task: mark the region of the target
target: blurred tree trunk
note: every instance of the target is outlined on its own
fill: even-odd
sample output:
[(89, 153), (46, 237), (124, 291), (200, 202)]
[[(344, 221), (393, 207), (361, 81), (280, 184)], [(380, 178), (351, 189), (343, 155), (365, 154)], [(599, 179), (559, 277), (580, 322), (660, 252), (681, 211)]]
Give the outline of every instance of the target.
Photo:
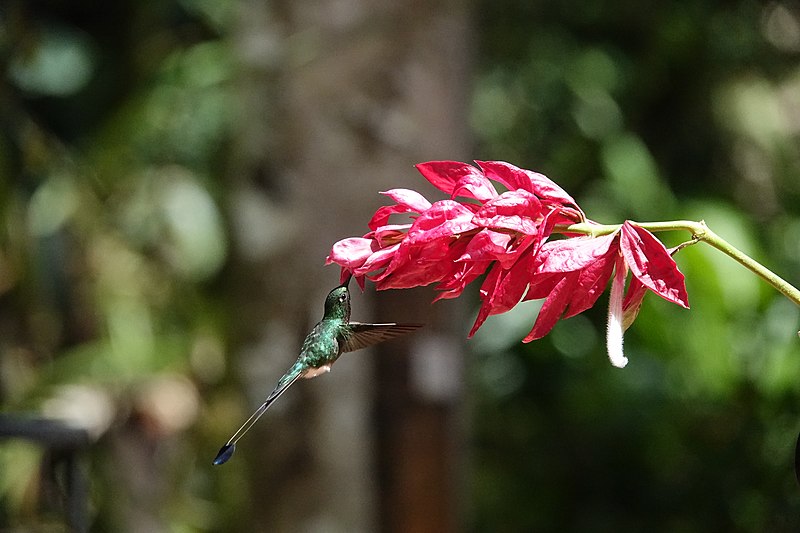
[[(233, 298), (241, 342), (234, 363), (247, 389), (249, 408), (258, 404), (295, 357), (303, 337), (321, 316), (324, 296), (338, 281), (338, 269), (321, 265), (333, 242), (343, 237), (362, 234), (374, 209), (383, 202), (377, 191), (406, 186), (439, 199), (415, 172), (412, 164), (428, 159), (464, 159), (468, 152), (467, 113), (470, 47), (467, 2), (335, 0), (300, 2), (286, 0), (269, 3), (245, 1), (235, 46), (248, 75), (242, 84), (247, 108), (242, 122), (231, 207), (238, 249), (232, 273), (237, 279)], [(461, 329), (454, 315), (459, 305), (452, 301), (432, 307), (430, 290), (403, 291), (381, 294), (370, 314), (368, 298), (375, 290), (369, 283), (365, 293), (353, 295), (354, 320), (426, 321), (428, 325), (420, 335), (343, 357), (330, 374), (310, 382), (302, 381), (286, 394), (241, 445), (239, 454), (249, 462), (254, 531), (456, 531), (458, 524), (457, 475)]]

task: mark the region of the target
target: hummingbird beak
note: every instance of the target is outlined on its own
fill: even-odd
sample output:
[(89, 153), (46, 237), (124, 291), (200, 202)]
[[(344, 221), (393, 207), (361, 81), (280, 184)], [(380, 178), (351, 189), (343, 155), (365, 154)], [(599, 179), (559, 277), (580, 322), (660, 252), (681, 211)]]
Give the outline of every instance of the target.
[(352, 273), (348, 273), (347, 278), (341, 283), (340, 287), (344, 287), (349, 289), (349, 283), (352, 278)]

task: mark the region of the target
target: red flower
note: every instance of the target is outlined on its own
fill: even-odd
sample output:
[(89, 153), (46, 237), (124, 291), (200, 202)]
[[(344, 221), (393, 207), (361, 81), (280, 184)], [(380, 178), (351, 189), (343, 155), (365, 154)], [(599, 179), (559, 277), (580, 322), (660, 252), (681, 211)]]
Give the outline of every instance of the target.
[[(326, 264), (338, 263), (342, 268), (342, 280), (351, 272), (362, 286), (366, 275), (376, 283), (378, 289), (414, 287), (438, 282), (444, 298), (457, 296), (467, 283), (483, 273), (492, 262), (497, 261), (509, 267), (523, 251), (536, 243), (544, 242), (555, 224), (568, 224), (584, 221), (583, 214), (569, 195), (545, 176), (500, 162), (478, 162), (481, 168), (453, 161), (420, 163), (417, 168), (426, 179), (451, 197), (432, 204), (419, 193), (405, 189), (394, 189), (381, 193), (393, 198), (395, 205), (379, 207), (369, 223), (370, 232), (360, 238), (345, 239), (334, 244)], [(390, 217), (397, 214), (410, 214), (414, 221), (409, 224), (388, 224)], [(492, 179), (509, 189), (501, 194), (494, 187)]]
[[(688, 309), (688, 299), (682, 274), (666, 248), (648, 231), (627, 221), (616, 232), (602, 237), (577, 237), (545, 243), (535, 259), (530, 278), (530, 285), (524, 300), (546, 298), (532, 330), (524, 340), (526, 342), (540, 338), (547, 334), (560, 318), (569, 318), (593, 306), (615, 271), (609, 307), (608, 349), (611, 360), (617, 366), (624, 366), (627, 361), (622, 354), (622, 333), (633, 321), (646, 291), (649, 290), (670, 301)], [(625, 300), (622, 296), (628, 267), (633, 274)]]
[[(667, 250), (649, 231), (627, 221), (614, 233), (596, 237), (569, 235), (559, 240), (549, 240), (555, 226), (588, 221), (574, 199), (546, 176), (502, 162), (477, 162), (479, 168), (459, 162), (441, 161), (416, 165), (423, 177), (451, 198), (431, 203), (416, 191), (395, 189), (382, 193), (394, 199), (395, 205), (379, 207), (369, 223), (370, 232), (360, 238), (348, 238), (335, 243), (326, 262), (342, 266), (342, 281), (352, 273), (363, 288), (365, 276), (375, 282), (377, 289), (406, 288), (437, 283), (438, 298), (457, 298), (468, 284), (488, 271), (480, 289), (482, 304), (470, 336), (480, 327), (488, 316), (508, 311), (521, 301), (546, 298), (526, 342), (545, 336), (560, 318), (569, 318), (593, 306), (615, 272), (609, 310), (609, 355), (616, 366), (624, 366), (626, 360), (622, 354), (622, 331), (632, 323), (647, 289), (683, 307), (689, 307), (683, 277)], [(389, 224), (390, 217), (406, 213), (413, 221), (405, 224)], [(628, 268), (633, 275), (624, 299), (623, 291)], [(492, 182), (499, 183), (508, 190), (499, 194)]]

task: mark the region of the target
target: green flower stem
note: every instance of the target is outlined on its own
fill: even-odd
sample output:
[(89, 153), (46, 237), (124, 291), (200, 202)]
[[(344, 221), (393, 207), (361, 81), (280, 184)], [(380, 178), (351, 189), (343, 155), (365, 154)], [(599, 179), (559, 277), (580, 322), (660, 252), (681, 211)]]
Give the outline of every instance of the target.
[[(652, 232), (667, 231), (688, 231), (692, 233), (692, 237), (695, 242), (704, 242), (723, 252), (762, 278), (794, 303), (800, 307), (800, 291), (795, 287), (743, 252), (733, 246), (710, 229), (704, 221), (671, 221), (669, 222), (659, 222), (635, 223), (639, 226)], [(593, 236), (607, 235), (618, 230), (622, 225), (605, 225), (585, 223), (556, 226), (555, 231), (561, 233), (580, 233)]]

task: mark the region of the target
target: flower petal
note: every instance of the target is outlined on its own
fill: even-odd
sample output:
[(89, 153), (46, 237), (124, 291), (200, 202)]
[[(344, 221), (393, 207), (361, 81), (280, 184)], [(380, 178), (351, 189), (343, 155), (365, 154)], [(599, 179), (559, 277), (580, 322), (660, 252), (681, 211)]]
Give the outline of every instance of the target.
[(530, 275), (529, 270), (533, 255), (524, 253), (510, 269), (502, 269), (498, 263), (494, 265), (487, 276), (480, 290), (481, 298), (483, 302), (469, 336), (473, 335), (482, 324), (488, 316), (502, 313), (509, 310), (519, 303), (528, 286)]
[(486, 271), (491, 265), (492, 261), (487, 260), (485, 261), (479, 261), (459, 262), (457, 268), (453, 270), (436, 286), (436, 290), (441, 292), (435, 297), (434, 302), (443, 299), (450, 299), (458, 297), (466, 287), (470, 283), (476, 279)]
[(537, 235), (539, 231), (539, 223), (542, 219), (541, 210), (541, 204), (536, 196), (522, 189), (505, 192), (484, 204), (476, 213), (472, 221), (477, 225), (495, 229), (505, 229), (529, 235)]
[(391, 261), (384, 272), (372, 278), (378, 290), (408, 288), (426, 285), (440, 281), (452, 275), (453, 271), (462, 266), (453, 260), (462, 255), (466, 246), (466, 241), (447, 238), (437, 239), (410, 244), (407, 240), (400, 244)]
[(371, 239), (354, 237), (340, 240), (334, 244), (329, 255), (327, 256), (325, 265), (335, 263), (347, 269), (352, 270), (362, 265), (374, 251), (375, 242)]
[(620, 241), (621, 250), (626, 262), (632, 273), (643, 285), (663, 298), (688, 309), (688, 296), (685, 285), (684, 276), (679, 270), (675, 262), (663, 244), (645, 229), (625, 221), (622, 227)]
[(473, 212), (464, 205), (452, 200), (442, 200), (436, 202), (416, 219), (409, 230), (405, 241), (410, 245), (433, 240), (443, 237), (453, 237), (458, 234), (478, 228), (472, 221)]
[(378, 208), (368, 223), (368, 227), (373, 230), (375, 230), (379, 227), (387, 225), (390, 217), (395, 214), (406, 213), (411, 212), (406, 206), (400, 205), (390, 205), (388, 206), (382, 206)]
[[(511, 234), (498, 232), (485, 228), (473, 236), (469, 241), (464, 254), (456, 260), (459, 261), (474, 261), (497, 260), (506, 255), (510, 244), (513, 238)], [(511, 267), (509, 264), (506, 268)]]
[(507, 270), (503, 270), (499, 282), (495, 288), (494, 292), (490, 297), (491, 315), (502, 313), (508, 311), (520, 302), (529, 284), (530, 278), (529, 268), (533, 257), (529, 254), (523, 254), (513, 266)]
[(500, 182), (510, 190), (522, 189), (533, 193), (541, 199), (563, 205), (578, 207), (574, 199), (563, 189), (554, 182), (542, 174), (523, 169), (502, 161), (476, 161), (488, 178)]
[(615, 262), (615, 257), (619, 257), (617, 251), (612, 248), (606, 255), (596, 261), (580, 271), (574, 292), (563, 318), (568, 318), (576, 315), (592, 307), (596, 302), (599, 297), (604, 291), (612, 274)]
[(380, 247), (384, 247), (396, 244), (403, 240), (407, 236), (407, 232), (410, 228), (412, 224), (386, 224), (378, 227), (373, 231), (365, 235), (365, 237), (374, 239)]
[(459, 183), (464, 176), (475, 176), (481, 178), (483, 177), (480, 170), (471, 165), (462, 162), (452, 161), (430, 161), (415, 165), (418, 171), (433, 185), (440, 190), (453, 197), (459, 185)]
[(482, 203), (489, 201), (498, 196), (497, 191), (488, 179), (476, 169), (474, 173), (466, 174), (460, 178), (451, 196), (453, 198), (460, 196), (477, 200)]
[(531, 278), (528, 291), (523, 299), (525, 301), (547, 298), (557, 285), (568, 273), (534, 273)]
[(370, 273), (385, 267), (390, 263), (400, 246), (400, 243), (377, 250), (368, 257), (361, 266), (353, 270), (354, 275), (359, 276), (363, 276)]
[(382, 194), (391, 197), (398, 204), (407, 207), (410, 211), (422, 212), (430, 208), (432, 204), (421, 194), (413, 190), (400, 188), (380, 192)]
[(637, 277), (632, 276), (623, 303), (623, 327), (625, 331), (630, 327), (637, 317), (647, 289)]
[(420, 213), (430, 208), (431, 206), (430, 202), (419, 193), (415, 191), (407, 189), (392, 189), (380, 193), (391, 197), (397, 204), (388, 206), (382, 206), (378, 208), (370, 221), (368, 225), (370, 229), (374, 230), (387, 224), (390, 217), (395, 214), (406, 213)]
[(479, 291), (482, 302), (483, 302), (479, 310), (475, 321), (468, 335), (470, 339), (485, 321), (491, 313), (491, 297), (494, 293), (499, 282), (502, 271), (499, 264), (495, 264), (490, 270), (483, 282)]
[(540, 310), (533, 327), (529, 334), (521, 341), (526, 343), (544, 337), (554, 326), (561, 317), (569, 302), (578, 280), (578, 273), (574, 272), (569, 272), (559, 277), (555, 276), (549, 279), (555, 282)]
[(618, 232), (598, 237), (575, 237), (544, 243), (539, 250), (535, 272), (539, 273), (548, 272), (569, 272), (583, 269), (607, 254), (615, 242)]
[(620, 256), (616, 262), (615, 272), (609, 299), (609, 304), (607, 330), (607, 348), (610, 361), (613, 365), (619, 368), (625, 367), (629, 360), (624, 356), (623, 347), (623, 315), (622, 306), (625, 281), (627, 270), (623, 258)]

